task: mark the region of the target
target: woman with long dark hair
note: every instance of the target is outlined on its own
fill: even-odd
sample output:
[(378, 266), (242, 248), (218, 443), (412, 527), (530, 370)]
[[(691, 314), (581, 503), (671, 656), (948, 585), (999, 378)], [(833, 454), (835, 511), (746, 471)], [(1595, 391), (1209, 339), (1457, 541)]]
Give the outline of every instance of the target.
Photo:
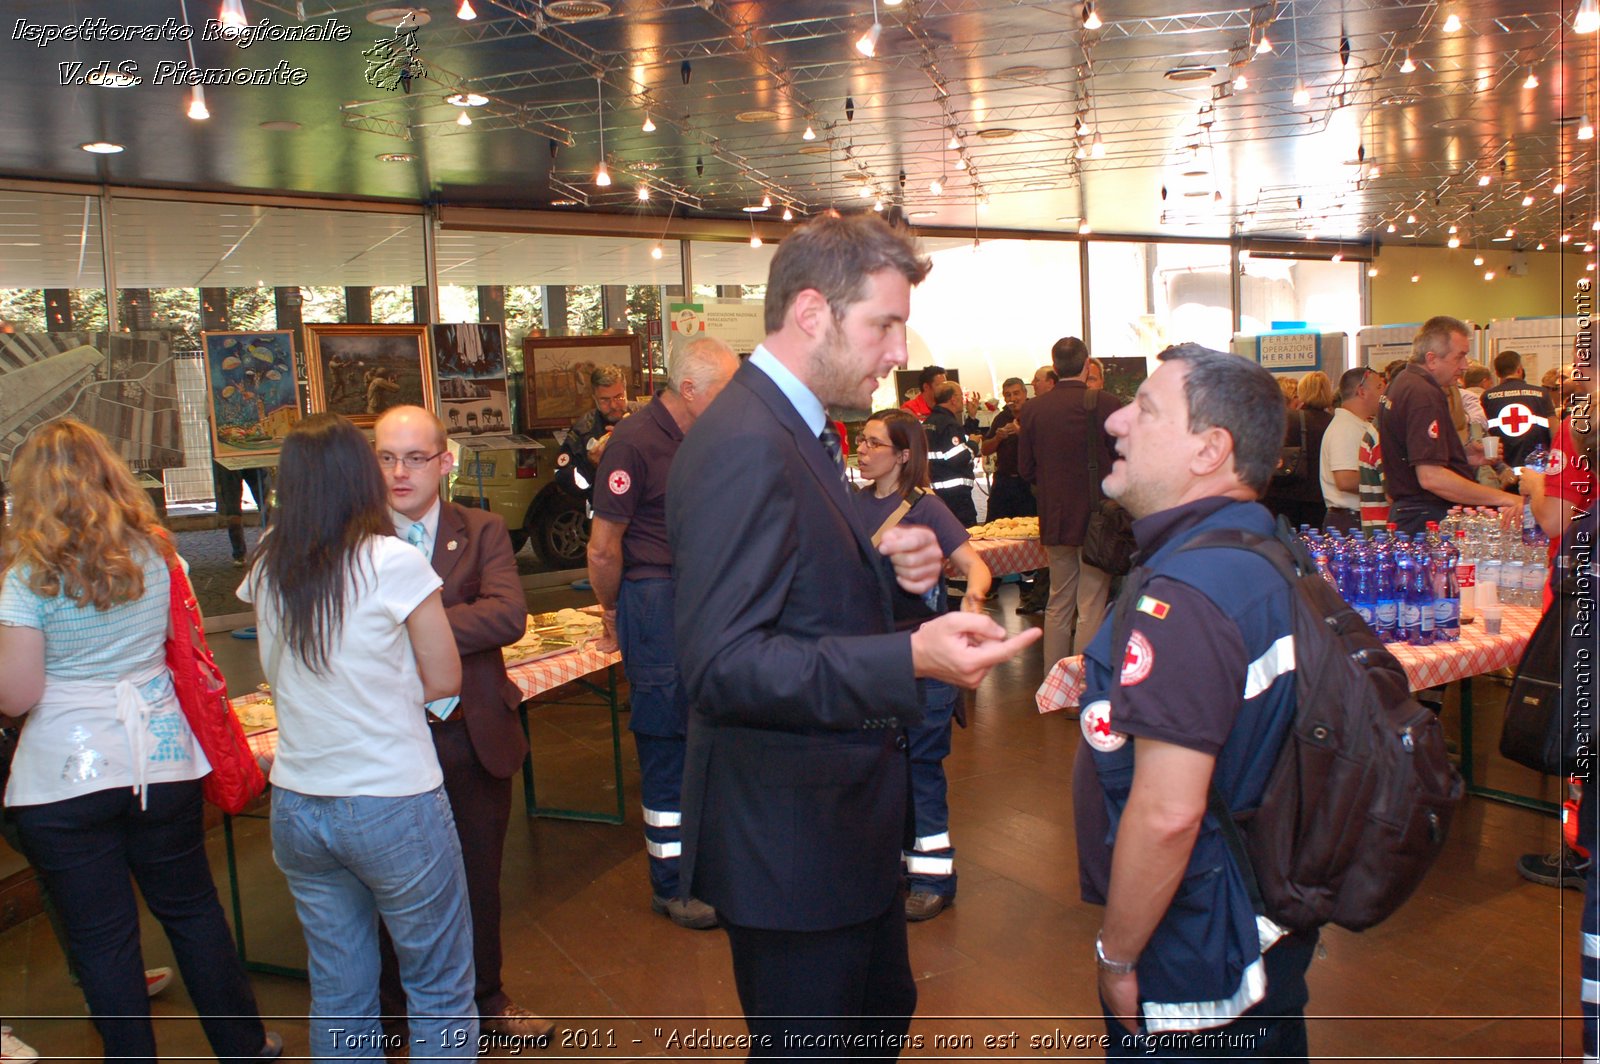
[(6, 812), (63, 919), (70, 953), (107, 1057), (125, 1061), (155, 1061), (156, 1048), (141, 952), (135, 885), (166, 933), (212, 1049), (224, 1061), (274, 1057), (282, 1051), (278, 1037), (266, 1033), (217, 897), (205, 851), (201, 783), (210, 768), (177, 703), (165, 658), (173, 545), (160, 529), (149, 499), (102, 435), (75, 419), (41, 425), (17, 452), (12, 471), (14, 508), (0, 553), (0, 714), (25, 719), (6, 792)]
[(381, 1056), (387, 1045), (380, 1024), (378, 923), (381, 918), (395, 945), (411, 1019), (410, 1052), (429, 1057), (473, 1057), (478, 1053), (471, 923), (459, 841), (424, 713), (424, 702), (458, 693), (461, 666), (440, 594), (441, 581), (419, 550), (394, 535), (381, 470), (369, 441), (352, 423), (336, 415), (319, 414), (304, 421), (287, 436), (280, 459), (274, 529), (259, 542), (239, 596), (256, 605), (261, 663), (273, 690), (280, 734), (273, 769), (272, 833), (274, 857), (289, 883), (308, 947), (311, 988), (311, 1050), (315, 1058)]
[[(858, 441), (858, 469), (872, 483), (857, 493), (854, 500), (875, 543), (887, 529), (901, 523), (932, 528), (947, 559), (967, 582), (960, 609), (981, 613), (993, 581), (989, 569), (970, 546), (967, 530), (944, 502), (929, 489), (930, 480), (927, 439), (922, 424), (904, 410), (890, 409), (871, 414)], [(962, 698), (960, 689), (933, 679), (918, 679), (925, 714), (921, 724), (908, 730), (914, 832), (913, 848), (903, 853), (910, 889), (905, 908), (908, 921), (930, 920), (954, 901), (957, 881), (949, 832), (948, 786), (942, 762), (951, 750), (952, 725)], [(894, 613), (897, 630), (912, 630), (949, 609), (948, 590), (943, 579), (925, 596), (913, 596), (896, 587), (894, 594)]]

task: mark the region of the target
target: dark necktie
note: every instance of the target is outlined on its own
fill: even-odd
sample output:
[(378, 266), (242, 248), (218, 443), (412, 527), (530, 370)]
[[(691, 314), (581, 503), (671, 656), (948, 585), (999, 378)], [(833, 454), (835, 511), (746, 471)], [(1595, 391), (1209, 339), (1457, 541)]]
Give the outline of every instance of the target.
[(846, 480), (841, 437), (834, 424), (830, 421), (825, 421), (824, 426), (819, 434), (819, 438), (831, 461), (838, 470), (841, 480)]

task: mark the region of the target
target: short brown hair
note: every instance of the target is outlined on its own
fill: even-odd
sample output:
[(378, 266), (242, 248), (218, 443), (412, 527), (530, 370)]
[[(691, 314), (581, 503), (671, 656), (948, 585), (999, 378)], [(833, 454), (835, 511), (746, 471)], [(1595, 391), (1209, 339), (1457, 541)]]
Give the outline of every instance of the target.
[(941, 406), (948, 403), (962, 391), (958, 382), (946, 380), (936, 385), (933, 394), (934, 403)]
[(807, 223), (783, 239), (770, 265), (764, 308), (764, 326), (769, 334), (781, 331), (789, 307), (801, 292), (813, 288), (825, 298), (836, 321), (842, 321), (849, 307), (863, 298), (866, 281), (872, 274), (891, 269), (901, 273), (913, 286), (921, 283), (931, 268), (931, 261), (922, 255), (919, 243), (905, 231), (894, 229), (872, 213), (845, 215), (830, 211)]
[(923, 426), (915, 417), (902, 409), (893, 408), (873, 412), (866, 420), (884, 423), (895, 452), (910, 452), (903, 470), (899, 490), (903, 500), (914, 501), (918, 489), (928, 489), (930, 485), (927, 439)]

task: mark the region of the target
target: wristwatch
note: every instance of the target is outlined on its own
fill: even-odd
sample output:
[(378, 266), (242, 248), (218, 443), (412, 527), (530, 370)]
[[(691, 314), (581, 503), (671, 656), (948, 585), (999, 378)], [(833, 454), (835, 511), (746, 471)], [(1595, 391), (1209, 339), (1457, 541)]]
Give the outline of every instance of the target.
[(1109, 959), (1105, 954), (1100, 933), (1096, 934), (1095, 951), (1097, 966), (1101, 971), (1117, 975), (1125, 975), (1133, 973), (1136, 968), (1137, 961), (1120, 962)]

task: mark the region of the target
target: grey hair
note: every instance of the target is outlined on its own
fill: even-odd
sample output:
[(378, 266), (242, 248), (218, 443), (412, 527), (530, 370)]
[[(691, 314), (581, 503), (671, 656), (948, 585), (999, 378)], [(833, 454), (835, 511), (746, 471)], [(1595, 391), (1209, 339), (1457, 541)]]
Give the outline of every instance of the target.
[(674, 392), (681, 393), (681, 386), (685, 380), (692, 381), (698, 390), (702, 391), (719, 378), (723, 367), (724, 357), (737, 357), (732, 348), (718, 337), (703, 335), (695, 338), (670, 357), (667, 368), (667, 386)]
[(1424, 365), (1429, 353), (1439, 356), (1448, 355), (1450, 346), (1450, 337), (1454, 335), (1471, 336), (1471, 328), (1459, 319), (1444, 314), (1427, 319), (1413, 340), (1411, 362)]
[(1276, 467), (1286, 435), (1286, 405), (1282, 391), (1270, 373), (1252, 361), (1241, 356), (1209, 349), (1191, 342), (1167, 348), (1156, 356), (1159, 360), (1181, 362), (1188, 368), (1183, 386), (1190, 434), (1214, 427), (1226, 431), (1233, 440), (1234, 471), (1239, 480), (1260, 496), (1265, 490)]
[(625, 378), (623, 370), (619, 366), (609, 365), (603, 365), (594, 369), (590, 375), (590, 382), (591, 390), (595, 391), (624, 382)]

